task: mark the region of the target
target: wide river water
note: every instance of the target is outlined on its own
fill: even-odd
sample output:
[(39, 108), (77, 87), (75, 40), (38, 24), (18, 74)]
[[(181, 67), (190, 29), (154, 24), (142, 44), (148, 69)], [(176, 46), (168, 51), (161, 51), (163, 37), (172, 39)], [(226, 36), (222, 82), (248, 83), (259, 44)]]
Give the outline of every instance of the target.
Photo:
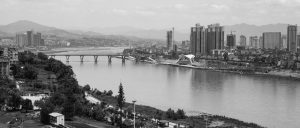
[[(163, 65), (157, 65), (141, 63), (137, 63), (130, 61), (126, 61), (125, 65), (122, 65), (121, 59), (113, 58), (111, 64), (108, 63), (107, 57), (99, 57), (96, 65), (92, 57), (85, 57), (83, 63), (79, 62), (79, 57), (70, 57), (70, 62), (66, 63), (72, 66), (78, 80), (81, 85), (89, 84), (92, 88), (96, 88), (100, 90), (112, 90), (116, 94), (118, 91), (118, 87), (121, 81), (124, 87), (126, 100), (129, 102), (134, 99), (140, 104), (153, 106), (163, 110), (170, 108), (176, 109), (180, 108), (185, 110), (189, 114), (193, 114), (202, 112), (226, 116), (239, 119), (248, 122), (253, 122), (265, 126), (273, 128), (300, 128), (300, 81), (283, 78), (267, 77), (248, 75), (243, 75), (231, 73), (224, 73), (212, 71), (192, 69), (180, 67), (175, 67)], [(83, 49), (80, 51), (71, 51), (67, 53), (93, 53), (100, 52), (109, 53), (121, 49)], [(55, 57), (65, 63), (65, 57)]]

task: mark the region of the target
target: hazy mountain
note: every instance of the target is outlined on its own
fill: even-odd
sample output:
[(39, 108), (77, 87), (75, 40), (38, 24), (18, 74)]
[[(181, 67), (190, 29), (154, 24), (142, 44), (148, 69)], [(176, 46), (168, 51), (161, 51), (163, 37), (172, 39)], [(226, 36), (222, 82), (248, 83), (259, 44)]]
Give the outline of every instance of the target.
[(0, 37), (3, 37), (12, 36), (12, 34), (9, 34), (5, 32), (0, 31)]
[[(258, 26), (256, 25), (251, 25), (243, 23), (244, 24), (241, 24), (225, 26), (225, 33), (228, 34), (232, 31), (234, 31), (233, 34), (236, 34), (238, 36), (242, 34), (243, 35), (248, 36), (246, 37), (253, 36), (262, 36), (262, 33), (265, 32), (281, 32), (282, 35), (286, 35), (287, 33), (287, 28), (288, 24), (280, 24), (282, 23), (276, 24), (271, 24)], [(298, 27), (298, 32), (300, 29), (300, 27)], [(238, 38), (239, 40), (239, 37)]]
[[(22, 20), (6, 25), (0, 25), (0, 36), (14, 36), (18, 32), (24, 32), (28, 30), (32, 30), (40, 32), (44, 35), (55, 35), (59, 37), (76, 38), (87, 37), (87, 36), (108, 38), (124, 38), (124, 37), (132, 39), (136, 38), (153, 39), (166, 40), (166, 31), (169, 29), (143, 29), (132, 27), (123, 26), (117, 27), (95, 28), (90, 28), (86, 31), (78, 30), (65, 30), (53, 27), (50, 27), (33, 22), (24, 20)], [(263, 32), (281, 32), (284, 36), (287, 32), (287, 24), (275, 24), (263, 25), (259, 26), (242, 23), (243, 24), (230, 25), (224, 26), (225, 30), (225, 35), (233, 31), (233, 33), (237, 35), (237, 41), (239, 41), (239, 36), (242, 34), (248, 37), (251, 36), (261, 36)], [(180, 30), (175, 28), (175, 40), (179, 41), (184, 40), (189, 40), (190, 35), (189, 31)], [(298, 29), (300, 32), (300, 27)]]
[(11, 23), (7, 25), (0, 26), (0, 31), (2, 31), (8, 33), (14, 33), (26, 31), (30, 30), (39, 31), (45, 31), (54, 30), (57, 28), (45, 26), (44, 25), (40, 25), (40, 24), (25, 20), (21, 20), (13, 23)]
[[(258, 26), (256, 25), (251, 25), (243, 23), (242, 24), (230, 25), (226, 25), (224, 26), (225, 30), (225, 35), (226, 35), (232, 32), (232, 33), (237, 35), (237, 40), (239, 40), (239, 36), (243, 34), (243, 35), (247, 36), (247, 38), (250, 36), (261, 36), (263, 32), (280, 32), (283, 34), (281, 35), (286, 35), (287, 31), (287, 28), (288, 24), (271, 24)], [(167, 29), (160, 29), (162, 30), (154, 29), (142, 29), (131, 27), (122, 26), (118, 27), (98, 28), (91, 28), (90, 30), (101, 33), (106, 34), (120, 35), (129, 36), (133, 36), (143, 38), (148, 38), (165, 40), (166, 38), (166, 33)], [(175, 28), (175, 40), (179, 41), (184, 40), (189, 40), (190, 36), (190, 35), (189, 31), (187, 31), (179, 30)], [(300, 27), (298, 29), (300, 32)]]
[(7, 33), (11, 35), (14, 35), (19, 32), (24, 32), (30, 30), (32, 30), (36, 32), (40, 32), (44, 35), (55, 35), (59, 37), (63, 37), (74, 38), (80, 37), (79, 35), (71, 33), (67, 31), (53, 27), (50, 27), (43, 25), (30, 21), (25, 20), (21, 20), (19, 21), (5, 25), (0, 26), (0, 31)]
[[(141, 38), (150, 39), (156, 39), (165, 40), (166, 38), (166, 33), (167, 29), (160, 29), (162, 30), (154, 29), (143, 29), (131, 27), (123, 26), (119, 26), (121, 27), (115, 27), (97, 28), (92, 28), (89, 30), (93, 31), (108, 35), (118, 35), (129, 36), (133, 36)], [(175, 40), (185, 40), (189, 39), (189, 33), (186, 33), (178, 31), (175, 30)]]

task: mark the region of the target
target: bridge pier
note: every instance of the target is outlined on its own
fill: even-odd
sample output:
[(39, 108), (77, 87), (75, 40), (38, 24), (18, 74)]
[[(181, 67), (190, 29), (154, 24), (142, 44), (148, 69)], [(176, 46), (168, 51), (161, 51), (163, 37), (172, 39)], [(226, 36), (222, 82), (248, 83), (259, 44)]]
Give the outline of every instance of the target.
[(69, 62), (70, 55), (66, 55), (65, 58), (66, 56), (66, 62)]
[(98, 61), (98, 56), (96, 55), (94, 55), (94, 62), (97, 63)]
[(85, 55), (80, 55), (80, 61), (83, 62), (84, 56)]
[(112, 56), (108, 56), (108, 62), (111, 63), (112, 61)]

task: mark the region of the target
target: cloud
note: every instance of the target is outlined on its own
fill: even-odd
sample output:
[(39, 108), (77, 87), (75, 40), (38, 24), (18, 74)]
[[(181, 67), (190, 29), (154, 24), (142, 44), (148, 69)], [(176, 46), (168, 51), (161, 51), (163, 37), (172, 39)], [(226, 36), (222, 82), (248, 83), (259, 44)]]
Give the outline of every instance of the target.
[(155, 15), (157, 13), (153, 11), (139, 10), (137, 10), (136, 13), (141, 15), (146, 16)]
[(230, 9), (227, 5), (221, 4), (213, 4), (210, 6), (214, 9), (221, 10), (229, 10)]
[(179, 10), (187, 8), (187, 6), (183, 4), (175, 4), (174, 7), (175, 9), (179, 9)]
[(112, 11), (117, 14), (123, 15), (127, 15), (128, 13), (128, 11), (123, 9), (113, 9)]

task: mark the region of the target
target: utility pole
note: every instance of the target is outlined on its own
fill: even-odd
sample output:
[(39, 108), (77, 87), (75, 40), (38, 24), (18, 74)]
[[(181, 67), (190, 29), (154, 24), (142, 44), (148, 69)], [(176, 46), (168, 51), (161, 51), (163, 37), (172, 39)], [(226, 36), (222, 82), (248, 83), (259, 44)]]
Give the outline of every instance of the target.
[(135, 106), (136, 100), (131, 101), (133, 102), (134, 111), (133, 115), (134, 113), (134, 128), (135, 128), (135, 117), (136, 113), (135, 110)]

